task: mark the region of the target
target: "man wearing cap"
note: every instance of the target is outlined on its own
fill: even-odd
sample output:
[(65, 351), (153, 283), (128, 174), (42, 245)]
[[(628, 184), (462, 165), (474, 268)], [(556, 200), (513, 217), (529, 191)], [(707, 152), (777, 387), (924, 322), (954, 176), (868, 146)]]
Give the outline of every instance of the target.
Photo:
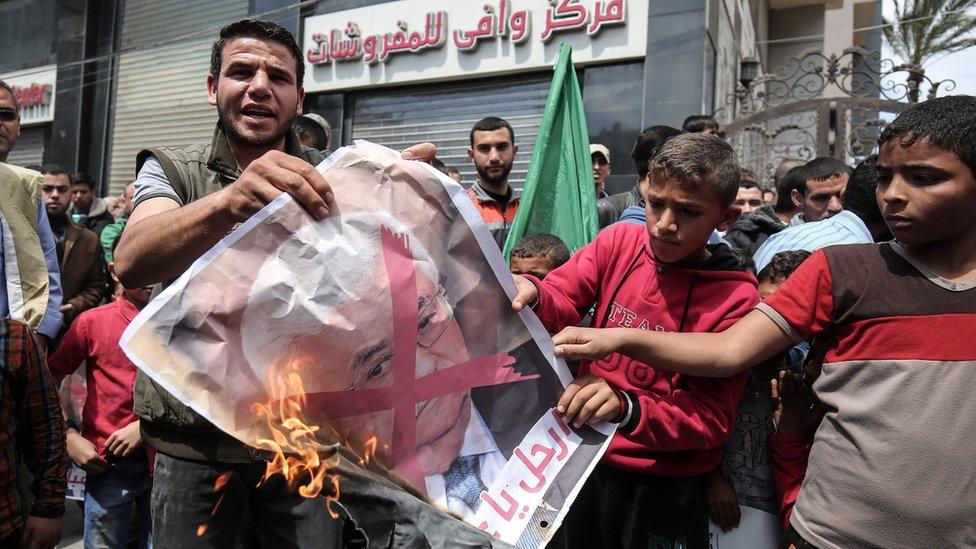
[(593, 175), (597, 199), (605, 198), (609, 196), (605, 189), (605, 184), (608, 177), (612, 171), (612, 166), (610, 162), (610, 151), (604, 144), (595, 143), (590, 145)]
[(328, 151), (331, 139), (331, 127), (327, 121), (319, 115), (314, 113), (306, 113), (295, 118), (292, 122), (291, 127), (298, 137), (301, 144), (309, 148), (321, 151)]

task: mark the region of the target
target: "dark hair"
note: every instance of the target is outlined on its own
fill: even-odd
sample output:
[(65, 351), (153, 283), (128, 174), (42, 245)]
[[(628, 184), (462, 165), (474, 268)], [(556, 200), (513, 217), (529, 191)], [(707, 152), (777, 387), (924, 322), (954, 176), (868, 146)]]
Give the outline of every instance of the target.
[(436, 169), (445, 175), (449, 175), (446, 164), (438, 158), (435, 157), (430, 160), (429, 164)]
[(516, 242), (511, 251), (511, 256), (521, 258), (545, 256), (549, 257), (553, 263), (553, 268), (557, 268), (568, 261), (570, 257), (570, 253), (568, 248), (562, 240), (554, 235), (546, 233), (539, 233), (537, 234), (531, 234), (523, 237)]
[(846, 188), (843, 200), (844, 208), (855, 214), (867, 224), (878, 223), (884, 223), (884, 219), (877, 200), (876, 191), (878, 184), (878, 178), (876, 168), (877, 155), (871, 155), (855, 167)]
[(762, 190), (759, 184), (752, 180), (746, 179), (740, 179), (738, 187), (744, 189), (758, 188), (761, 192)]
[(769, 264), (756, 276), (760, 280), (764, 280), (772, 282), (783, 282), (813, 253), (805, 250), (790, 250), (777, 253), (771, 258)]
[(68, 170), (57, 164), (43, 164), (36, 167), (36, 170), (43, 174), (56, 175), (66, 175), (69, 181), (69, 184), (73, 184), (74, 180)]
[(741, 271), (750, 273), (755, 275), (756, 265), (752, 255), (736, 246), (729, 246), (730, 253), (738, 263)]
[(774, 211), (778, 213), (793, 212), (796, 208), (791, 197), (792, 190), (796, 189), (802, 193), (805, 191), (805, 179), (803, 176), (803, 170), (804, 166), (800, 165), (792, 168), (777, 182), (777, 200), (774, 206)]
[(303, 116), (296, 116), (291, 123), (291, 128), (296, 134), (308, 136), (312, 138), (314, 144), (314, 148), (318, 150), (324, 150), (328, 148), (328, 137), (323, 127), (315, 121)]
[(649, 172), (652, 179), (663, 176), (687, 184), (699, 185), (709, 190), (718, 200), (723, 207), (731, 205), (734, 201), (738, 191), (741, 173), (735, 152), (730, 145), (716, 135), (704, 133), (685, 133), (670, 139), (660, 149), (649, 165)]
[(638, 137), (631, 153), (631, 157), (635, 163), (638, 175), (642, 179), (647, 175), (649, 161), (655, 156), (662, 145), (670, 139), (683, 133), (679, 130), (670, 126), (658, 125), (646, 127)]
[(212, 45), (210, 74), (216, 81), (219, 77), (222, 61), (222, 50), (230, 42), (238, 38), (253, 38), (271, 41), (286, 47), (294, 57), (296, 72), (296, 87), (301, 88), (303, 84), (305, 69), (302, 53), (291, 32), (280, 25), (271, 21), (252, 18), (247, 18), (232, 23), (222, 28), (219, 33), (219, 39)]
[(506, 120), (497, 117), (489, 116), (478, 121), (471, 129), (469, 136), (470, 143), (473, 148), (474, 144), (474, 135), (476, 131), (493, 131), (504, 128), (508, 130), (511, 139), (511, 143), (514, 144), (515, 140), (514, 135), (514, 131), (511, 126)]
[(718, 129), (720, 126), (716, 119), (709, 115), (694, 115), (686, 118), (682, 126), (682, 131), (686, 133), (698, 133), (710, 128)]
[(12, 98), (14, 106), (14, 109), (19, 111), (19, 103), (16, 95), (11, 85), (4, 81), (5, 80), (0, 79), (0, 88), (9, 92)]
[(807, 190), (806, 181), (822, 181), (845, 174), (850, 175), (852, 171), (850, 167), (843, 162), (833, 157), (817, 157), (805, 164), (802, 168), (803, 185), (797, 187), (800, 194), (806, 196)]
[(452, 166), (446, 166), (446, 172), (448, 175), (455, 174), (460, 174), (459, 170), (456, 167)]
[(777, 189), (785, 178), (788, 172), (794, 168), (804, 165), (807, 161), (791, 158), (786, 158), (781, 160), (776, 169), (773, 176), (774, 181), (773, 182)]
[(918, 141), (926, 139), (936, 147), (954, 154), (976, 175), (976, 97), (965, 95), (958, 95), (931, 99), (914, 105), (905, 110), (881, 132), (878, 143), (881, 148), (895, 139), (902, 148), (909, 147)]
[(95, 184), (94, 180), (91, 175), (86, 172), (76, 172), (71, 178), (71, 184), (76, 185), (81, 184), (87, 186), (90, 190), (95, 191)]

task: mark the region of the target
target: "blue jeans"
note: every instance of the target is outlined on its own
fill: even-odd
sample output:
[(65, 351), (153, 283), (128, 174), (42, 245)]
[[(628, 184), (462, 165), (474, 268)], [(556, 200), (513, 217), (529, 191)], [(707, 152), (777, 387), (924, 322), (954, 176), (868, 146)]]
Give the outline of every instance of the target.
[(109, 459), (113, 466), (109, 471), (98, 475), (90, 475), (86, 477), (84, 543), (85, 549), (126, 549), (134, 508), (138, 527), (139, 549), (151, 549), (151, 528), (150, 497), (152, 485), (152, 477), (149, 473), (147, 458), (144, 452), (138, 452), (137, 456), (125, 458), (115, 457)]

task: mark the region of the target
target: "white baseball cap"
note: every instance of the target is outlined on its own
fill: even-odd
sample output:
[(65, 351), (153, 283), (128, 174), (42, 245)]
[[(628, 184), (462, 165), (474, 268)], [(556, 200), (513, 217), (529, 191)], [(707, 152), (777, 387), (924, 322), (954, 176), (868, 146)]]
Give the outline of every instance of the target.
[(597, 153), (601, 153), (609, 164), (610, 162), (610, 151), (605, 145), (597, 143), (589, 145), (591, 155)]

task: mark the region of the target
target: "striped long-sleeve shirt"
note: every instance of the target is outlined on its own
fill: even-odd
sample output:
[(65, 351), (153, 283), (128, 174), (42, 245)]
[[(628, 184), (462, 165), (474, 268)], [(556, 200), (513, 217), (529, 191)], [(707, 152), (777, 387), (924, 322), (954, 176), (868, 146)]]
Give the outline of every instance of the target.
[(66, 455), (64, 425), (60, 402), (53, 377), (46, 364), (37, 339), (29, 327), (22, 323), (0, 317), (0, 539), (5, 538), (23, 525), (23, 510), (24, 502), (18, 489), (18, 463), (22, 457), (35, 479), (31, 487), (36, 499), (30, 510), (30, 515), (46, 517), (63, 516), (66, 484)]
[(856, 214), (845, 210), (827, 219), (790, 226), (782, 231), (772, 235), (758, 248), (753, 258), (755, 263), (757, 272), (761, 272), (771, 261), (774, 254), (785, 251), (802, 250), (813, 252), (830, 245), (849, 244), (864, 244), (873, 243), (872, 235), (865, 224)]

